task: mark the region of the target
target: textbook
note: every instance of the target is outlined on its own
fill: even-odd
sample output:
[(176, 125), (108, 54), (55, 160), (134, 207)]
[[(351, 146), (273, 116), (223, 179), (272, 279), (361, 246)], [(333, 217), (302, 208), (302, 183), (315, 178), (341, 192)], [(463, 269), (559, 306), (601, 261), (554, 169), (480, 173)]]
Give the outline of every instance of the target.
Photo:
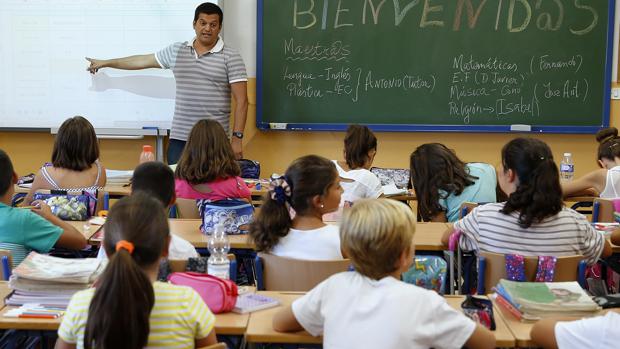
[[(540, 318), (554, 316), (587, 316), (601, 309), (586, 293), (577, 282), (518, 282), (501, 279), (495, 290), (502, 299), (496, 302), (508, 309), (514, 314), (514, 310), (518, 310), (521, 313), (523, 320), (536, 320)], [(510, 305), (515, 309), (510, 309)]]
[(77, 258), (69, 259), (54, 257), (31, 252), (22, 263), (15, 268), (9, 280), (9, 288), (15, 291), (4, 301), (8, 305), (19, 306), (32, 303), (48, 307), (66, 308), (73, 294), (79, 291), (90, 287), (105, 267), (101, 260), (94, 258), (81, 259)]
[(277, 306), (281, 303), (277, 299), (254, 293), (247, 293), (238, 296), (235, 306), (232, 311), (238, 313), (242, 314), (255, 311), (273, 307)]
[(129, 183), (133, 175), (133, 170), (124, 171), (120, 170), (114, 170), (106, 169), (106, 175), (107, 181), (105, 182), (109, 185), (114, 184), (125, 184)]

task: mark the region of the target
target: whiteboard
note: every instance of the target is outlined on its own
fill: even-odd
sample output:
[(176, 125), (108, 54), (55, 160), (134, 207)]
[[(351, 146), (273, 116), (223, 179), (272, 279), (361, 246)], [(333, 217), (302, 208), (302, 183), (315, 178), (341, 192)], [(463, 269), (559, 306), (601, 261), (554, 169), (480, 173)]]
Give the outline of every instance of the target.
[(194, 10), (202, 1), (180, 0), (1, 0), (0, 7), (0, 128), (57, 128), (66, 118), (76, 115), (83, 115), (97, 128), (139, 128), (147, 126), (169, 128), (174, 110), (175, 82), (171, 71), (160, 69), (128, 71), (105, 68), (94, 76), (85, 71), (88, 64), (84, 57), (104, 59), (156, 52), (176, 41), (187, 41), (195, 35), (192, 26)]

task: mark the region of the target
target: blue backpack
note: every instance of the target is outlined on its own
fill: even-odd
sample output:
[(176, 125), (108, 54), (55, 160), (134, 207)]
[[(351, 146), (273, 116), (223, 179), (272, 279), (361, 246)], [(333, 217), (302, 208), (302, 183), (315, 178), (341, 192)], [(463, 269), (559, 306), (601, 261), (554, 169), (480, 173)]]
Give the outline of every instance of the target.
[(433, 290), (441, 294), (445, 293), (445, 288), (447, 268), (447, 264), (445, 260), (437, 256), (415, 256), (413, 264), (409, 270), (402, 274), (402, 280), (407, 283), (413, 284), (426, 289)]
[(197, 204), (202, 222), (200, 228), (203, 233), (209, 235), (213, 233), (214, 229), (217, 224), (223, 224), (227, 234), (243, 234), (247, 233), (248, 226), (252, 220), (254, 211), (254, 207), (246, 201), (238, 199), (229, 199), (214, 201), (203, 199), (199, 199)]

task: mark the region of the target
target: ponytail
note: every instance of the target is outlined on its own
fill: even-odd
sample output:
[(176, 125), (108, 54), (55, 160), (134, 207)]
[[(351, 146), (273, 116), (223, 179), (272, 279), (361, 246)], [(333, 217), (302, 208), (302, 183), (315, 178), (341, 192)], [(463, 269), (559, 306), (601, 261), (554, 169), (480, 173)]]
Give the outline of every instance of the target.
[(96, 290), (89, 307), (89, 313), (84, 336), (84, 348), (142, 348), (147, 346), (150, 329), (149, 322), (150, 314), (155, 302), (154, 290), (150, 280), (142, 269), (133, 259), (127, 250), (121, 249), (112, 255), (106, 268), (99, 280)]
[(545, 143), (539, 140), (530, 138), (517, 138), (505, 145), (502, 152), (503, 171), (513, 170), (518, 178), (519, 184), (516, 189), (509, 197), (501, 211), (505, 214), (509, 214), (515, 211), (519, 212), (518, 224), (523, 228), (529, 228), (534, 222), (539, 222), (548, 217), (555, 215), (562, 210), (563, 202), (558, 169), (550, 149)]
[(326, 194), (331, 184), (339, 177), (334, 164), (330, 161), (322, 157), (314, 155), (309, 155), (297, 159), (289, 167), (283, 177), (272, 177), (269, 191), (263, 198), (263, 203), (259, 212), (249, 227), (249, 235), (259, 252), (270, 252), (291, 229), (292, 221), (290, 214), (291, 209), (298, 215), (307, 215), (312, 207), (311, 201), (314, 196)]
[(169, 235), (168, 223), (161, 203), (141, 191), (118, 201), (111, 210), (104, 226), (105, 234), (103, 245), (109, 258), (108, 265), (96, 283), (96, 289), (90, 304), (84, 336), (84, 347), (88, 349), (93, 348), (118, 348), (137, 349), (147, 346), (150, 329), (150, 314), (155, 302), (155, 297), (152, 282), (145, 272), (145, 268), (151, 268), (158, 264), (160, 258), (168, 247)]

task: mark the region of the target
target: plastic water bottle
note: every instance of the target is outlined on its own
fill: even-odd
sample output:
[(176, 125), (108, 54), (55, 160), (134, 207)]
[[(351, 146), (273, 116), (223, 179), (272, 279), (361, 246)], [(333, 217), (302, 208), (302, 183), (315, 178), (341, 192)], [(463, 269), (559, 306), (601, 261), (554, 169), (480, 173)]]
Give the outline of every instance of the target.
[(571, 153), (564, 153), (563, 158), (560, 164), (560, 179), (563, 181), (570, 181), (573, 179), (574, 175), (574, 164)]
[(143, 149), (140, 155), (140, 156), (139, 160), (140, 164), (151, 161), (155, 161), (155, 156), (153, 152), (153, 149), (151, 145), (143, 145)]
[(230, 263), (227, 254), (230, 248), (230, 245), (228, 237), (222, 224), (217, 224), (214, 228), (214, 232), (209, 236), (208, 243), (208, 248), (210, 252), (210, 256), (208, 259), (208, 274), (224, 279), (229, 279)]

